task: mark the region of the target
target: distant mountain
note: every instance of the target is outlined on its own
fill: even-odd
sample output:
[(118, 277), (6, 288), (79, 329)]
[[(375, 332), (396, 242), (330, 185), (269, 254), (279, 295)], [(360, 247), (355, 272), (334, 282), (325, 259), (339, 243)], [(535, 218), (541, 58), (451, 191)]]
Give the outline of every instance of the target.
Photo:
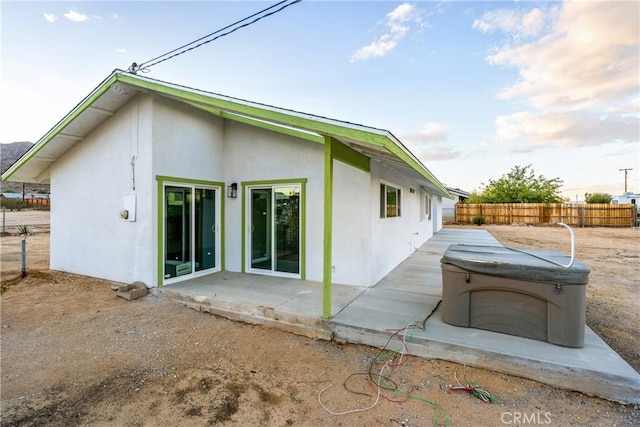
[[(6, 144), (0, 144), (0, 173), (4, 173), (12, 165), (35, 144), (25, 141)], [(13, 190), (17, 192), (22, 192), (22, 184), (13, 182), (2, 182), (1, 187), (2, 191)], [(28, 183), (26, 186), (26, 192), (36, 192), (43, 190), (49, 191), (49, 186), (42, 184), (32, 184)]]

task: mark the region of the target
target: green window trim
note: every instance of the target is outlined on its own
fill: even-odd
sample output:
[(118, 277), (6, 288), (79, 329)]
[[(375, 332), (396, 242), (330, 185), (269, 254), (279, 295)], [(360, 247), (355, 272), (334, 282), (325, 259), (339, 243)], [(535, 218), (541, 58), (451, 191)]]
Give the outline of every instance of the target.
[(220, 247), (220, 271), (225, 271), (225, 184), (224, 182), (176, 177), (160, 175), (156, 175), (157, 187), (156, 201), (157, 219), (157, 286), (160, 287), (164, 285), (164, 255), (163, 251), (164, 247), (164, 188), (167, 183), (173, 183), (197, 186), (199, 185), (213, 187), (219, 187), (220, 195)]
[(246, 263), (247, 249), (246, 245), (247, 233), (246, 234), (247, 222), (246, 212), (247, 206), (247, 188), (257, 186), (276, 186), (289, 184), (300, 185), (300, 193), (301, 191), (300, 201), (300, 280), (306, 280), (306, 190), (307, 178), (293, 178), (291, 179), (282, 179), (264, 180), (244, 181), (240, 182), (241, 188), (242, 208), (241, 223), (242, 230), (241, 233), (241, 272), (246, 274), (247, 268)]

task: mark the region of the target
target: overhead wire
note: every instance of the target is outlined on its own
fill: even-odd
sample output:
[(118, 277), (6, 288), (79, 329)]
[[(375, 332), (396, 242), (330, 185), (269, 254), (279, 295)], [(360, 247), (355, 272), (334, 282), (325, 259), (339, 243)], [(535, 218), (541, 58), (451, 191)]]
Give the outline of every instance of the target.
[[(235, 22), (198, 39), (142, 63), (138, 64), (134, 62), (127, 70), (132, 73), (143, 72), (150, 72), (149, 68), (153, 66), (195, 49), (205, 44), (207, 44), (232, 33), (238, 30), (249, 26), (265, 18), (273, 15), (303, 0), (284, 0), (251, 15)], [(219, 35), (219, 33), (231, 28), (233, 29)], [(279, 6), (279, 8), (268, 13), (266, 12)], [(244, 22), (253, 18), (251, 22)], [(209, 38), (217, 34), (217, 37)]]

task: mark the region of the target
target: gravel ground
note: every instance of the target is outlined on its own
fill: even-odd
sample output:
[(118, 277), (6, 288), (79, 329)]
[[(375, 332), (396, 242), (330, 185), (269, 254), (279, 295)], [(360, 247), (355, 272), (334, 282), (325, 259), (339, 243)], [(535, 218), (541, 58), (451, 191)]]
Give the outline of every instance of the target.
[[(379, 348), (313, 340), (272, 329), (235, 322), (190, 310), (155, 292), (144, 298), (130, 302), (116, 296), (108, 281), (48, 270), (48, 233), (39, 233), (28, 238), (28, 278), (11, 284), (1, 297), (1, 426), (206, 426), (210, 425), (233, 426), (321, 426), (364, 425), (409, 426), (449, 425), (480, 426), (542, 424), (564, 426), (635, 426), (640, 424), (640, 409), (548, 386), (530, 380), (437, 360), (406, 357), (398, 364), (374, 364), (374, 368), (397, 386), (395, 391), (383, 389), (379, 395), (365, 374), (380, 354)], [(638, 354), (638, 229), (585, 230), (576, 230), (578, 258), (592, 268), (588, 290), (587, 322), (637, 370), (640, 365)], [(567, 248), (565, 235), (550, 228), (489, 226), (488, 230), (504, 244), (529, 247), (555, 245), (562, 251)], [(2, 241), (2, 271), (4, 283), (19, 273), (19, 238), (6, 236)], [(475, 381), (499, 400), (489, 405), (465, 392), (452, 391), (448, 385), (457, 385), (457, 381)], [(399, 362), (397, 353), (385, 361)]]

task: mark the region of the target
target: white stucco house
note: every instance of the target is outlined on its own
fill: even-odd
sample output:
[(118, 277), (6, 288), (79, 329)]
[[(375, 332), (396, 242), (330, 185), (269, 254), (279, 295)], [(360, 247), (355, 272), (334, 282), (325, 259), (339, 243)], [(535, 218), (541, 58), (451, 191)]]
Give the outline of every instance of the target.
[(373, 286), (442, 227), (442, 199), (451, 196), (444, 186), (395, 136), (388, 131), (224, 96), (115, 70), (4, 174), (2, 180), (50, 184), (54, 203), (51, 208), (51, 269), (125, 282), (141, 281), (152, 288), (223, 270), (322, 281), (328, 294), (332, 283)]
[(445, 187), (448, 191), (453, 197), (453, 199), (449, 198), (444, 198), (442, 201), (442, 215), (444, 223), (456, 223), (456, 218), (455, 205), (458, 203), (464, 203), (466, 199), (470, 197), (472, 193), (457, 188)]

